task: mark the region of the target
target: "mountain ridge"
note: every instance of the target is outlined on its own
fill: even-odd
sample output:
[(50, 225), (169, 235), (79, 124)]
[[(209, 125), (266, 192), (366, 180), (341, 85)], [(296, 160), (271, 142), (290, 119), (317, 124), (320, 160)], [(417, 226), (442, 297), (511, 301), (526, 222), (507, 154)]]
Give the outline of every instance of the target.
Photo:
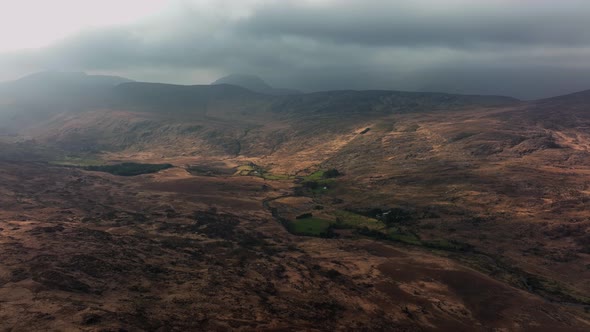
[(277, 88), (273, 87), (267, 83), (259, 77), (254, 75), (240, 74), (230, 74), (230, 75), (220, 78), (213, 82), (211, 85), (228, 84), (239, 86), (250, 90), (255, 92), (272, 95), (295, 95), (303, 93), (299, 90), (291, 89)]

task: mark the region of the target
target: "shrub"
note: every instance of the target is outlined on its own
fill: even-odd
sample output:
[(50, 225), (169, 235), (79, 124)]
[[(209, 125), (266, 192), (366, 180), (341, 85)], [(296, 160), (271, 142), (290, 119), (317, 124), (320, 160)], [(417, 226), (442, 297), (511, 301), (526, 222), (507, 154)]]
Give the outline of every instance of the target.
[(413, 219), (412, 213), (406, 210), (399, 208), (394, 208), (382, 214), (382, 221), (388, 225), (410, 221)]
[(326, 271), (325, 275), (330, 279), (334, 280), (335, 279), (339, 278), (341, 275), (342, 274), (338, 271), (333, 269), (329, 269), (331, 270)]
[(342, 174), (336, 169), (329, 169), (323, 173), (323, 177), (326, 178), (334, 178), (339, 176)]
[(307, 181), (303, 183), (303, 186), (306, 188), (313, 189), (311, 190), (319, 188), (319, 183), (315, 181)]

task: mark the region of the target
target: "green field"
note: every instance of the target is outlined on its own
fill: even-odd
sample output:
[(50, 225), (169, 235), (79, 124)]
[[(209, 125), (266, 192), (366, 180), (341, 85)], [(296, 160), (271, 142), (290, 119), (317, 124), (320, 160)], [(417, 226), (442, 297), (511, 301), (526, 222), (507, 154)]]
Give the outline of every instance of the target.
[(304, 181), (318, 181), (324, 179), (324, 176), (325, 172), (321, 170), (319, 170), (309, 175), (304, 177)]
[(286, 174), (273, 174), (265, 172), (262, 173), (262, 178), (266, 179), (267, 180), (291, 180), (295, 178), (294, 176)]
[(399, 230), (395, 229), (390, 229), (388, 233), (388, 238), (393, 241), (407, 244), (420, 246), (423, 245), (422, 241), (414, 234), (413, 233), (401, 232)]
[(359, 228), (366, 227), (369, 229), (374, 230), (385, 231), (386, 227), (382, 221), (376, 219), (363, 216), (352, 212), (341, 210), (333, 211), (333, 215), (337, 218), (338, 226), (345, 228)]
[(251, 176), (260, 177), (267, 180), (291, 180), (296, 178), (292, 175), (284, 174), (273, 174), (267, 171), (261, 167), (253, 164), (249, 164), (247, 165), (243, 165), (238, 167), (234, 175), (239, 176)]
[(330, 170), (326, 171), (322, 170), (317, 171), (309, 175), (301, 177), (289, 174), (278, 174), (272, 173), (260, 166), (251, 163), (249, 164), (238, 166), (234, 176), (254, 176), (273, 181), (288, 180), (301, 179), (304, 183), (308, 183), (312, 182), (317, 184), (318, 188), (311, 190), (317, 193), (322, 192), (322, 188), (335, 182), (333, 173), (337, 170)]
[(376, 219), (370, 218), (351, 212), (340, 210), (338, 210), (331, 213), (334, 217), (335, 221), (334, 220), (311, 217), (301, 219), (297, 219), (289, 223), (289, 231), (295, 234), (301, 235), (320, 236), (326, 233), (331, 226), (343, 229), (355, 229), (366, 228), (377, 231), (385, 232), (386, 230), (385, 225), (380, 221)]
[(289, 227), (290, 232), (300, 235), (320, 236), (323, 233), (327, 233), (328, 229), (333, 222), (329, 220), (312, 217), (310, 218), (300, 219), (290, 222)]
[(257, 166), (253, 165), (243, 165), (238, 167), (236, 172), (235, 175), (240, 176), (245, 176), (256, 175), (255, 171), (259, 173), (259, 169)]

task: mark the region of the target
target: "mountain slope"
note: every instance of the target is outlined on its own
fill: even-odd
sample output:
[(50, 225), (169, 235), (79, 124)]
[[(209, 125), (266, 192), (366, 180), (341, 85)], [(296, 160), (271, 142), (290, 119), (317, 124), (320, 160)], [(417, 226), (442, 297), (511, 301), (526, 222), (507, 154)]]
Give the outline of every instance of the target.
[[(283, 97), (267, 97), (235, 87), (194, 87), (156, 86), (131, 83), (120, 87), (141, 90), (140, 94), (125, 92), (127, 104), (114, 111), (70, 114), (56, 119), (41, 130), (36, 137), (42, 141), (75, 151), (108, 151), (120, 157), (140, 154), (152, 158), (230, 158), (236, 163), (254, 162), (276, 174), (297, 174), (320, 168), (335, 168), (347, 175), (340, 180), (340, 186), (324, 197), (315, 198), (319, 205), (330, 206), (332, 200), (345, 202), (340, 209), (369, 209), (395, 207), (407, 209), (417, 216), (439, 215), (438, 219), (419, 217), (403, 227), (423, 238), (438, 237), (468, 243), (482, 251), (492, 253), (503, 248), (509, 257), (517, 262), (536, 261), (527, 272), (546, 276), (568, 285), (575, 284), (577, 276), (586, 274), (584, 246), (570, 243), (558, 236), (538, 257), (521, 256), (523, 251), (534, 250), (545, 234), (554, 234), (564, 219), (584, 220), (584, 202), (587, 198), (587, 166), (590, 162), (590, 138), (587, 131), (587, 118), (576, 115), (583, 110), (578, 104), (561, 103), (557, 109), (546, 101), (519, 102), (509, 98), (381, 91), (338, 91)], [(559, 274), (541, 269), (548, 261), (575, 270), (576, 274)], [(574, 243), (582, 243), (589, 223), (583, 222), (573, 239)], [(509, 234), (514, 226), (531, 235), (527, 240), (518, 240)], [(153, 111), (175, 109), (177, 100), (182, 105), (192, 105), (189, 112)], [(161, 98), (152, 87), (177, 97), (160, 104)], [(491, 242), (477, 237), (480, 231), (505, 240)], [(580, 292), (590, 292), (590, 285), (573, 286)], [(549, 123), (538, 119), (551, 118), (556, 114), (561, 114)], [(539, 227), (539, 220), (555, 220)], [(476, 225), (472, 220), (491, 220)], [(561, 262), (561, 257), (576, 257)], [(141, 107), (158, 106), (147, 111)]]
[[(504, 97), (382, 91), (334, 91), (292, 96), (269, 96), (232, 85), (188, 86), (125, 82), (111, 89), (97, 105), (80, 112), (61, 112), (27, 132), (34, 140), (22, 145), (0, 145), (10, 155), (0, 182), (10, 238), (5, 243), (51, 243), (52, 260), (37, 262), (29, 250), (5, 250), (3, 261), (12, 260), (0, 280), (22, 280), (25, 285), (42, 285), (53, 298), (79, 291), (85, 295), (79, 300), (102, 304), (95, 291), (114, 296), (123, 306), (91, 311), (105, 322), (113, 323), (112, 312), (127, 312), (128, 324), (148, 329), (189, 319), (182, 315), (166, 317), (167, 311), (197, 303), (189, 312), (220, 307), (231, 317), (275, 317), (278, 310), (299, 315), (279, 324), (325, 322), (335, 329), (346, 322), (375, 323), (375, 330), (393, 327), (459, 329), (469, 325), (502, 328), (552, 326), (555, 330), (588, 328), (590, 298), (590, 218), (587, 207), (590, 197), (590, 125), (588, 107), (590, 100), (584, 93), (539, 101), (524, 102)], [(176, 167), (163, 172), (126, 179), (111, 175), (38, 163), (18, 164), (19, 157), (25, 161), (40, 160), (66, 165), (90, 163), (170, 163)], [(130, 274), (114, 272), (121, 288), (112, 290), (97, 275), (118, 270), (117, 263), (127, 267), (143, 281), (124, 279)], [(47, 145), (59, 151), (53, 161), (40, 152), (23, 154), (8, 149)], [(155, 296), (161, 286), (175, 298)], [(140, 248), (139, 259), (126, 253)], [(226, 324), (215, 319), (202, 319), (215, 324)], [(6, 290), (21, 287), (7, 282)], [(152, 320), (138, 319), (149, 312)], [(17, 311), (17, 301), (7, 302)], [(140, 304), (129, 307), (130, 298)]]
[[(99, 110), (95, 112), (77, 113), (60, 116), (36, 130), (36, 135), (45, 141), (64, 146), (71, 146), (72, 141), (78, 150), (81, 144), (87, 144), (89, 148), (108, 149), (110, 141), (113, 149), (129, 148), (162, 151), (167, 155), (197, 153), (199, 147), (209, 146), (201, 152), (207, 154), (230, 152), (254, 157), (266, 155), (302, 136), (309, 137), (311, 141), (329, 139), (332, 133), (352, 132), (359, 124), (395, 114), (430, 112), (514, 104), (519, 102), (511, 98), (487, 96), (467, 96), (432, 93), (416, 93), (389, 91), (337, 91), (289, 96), (269, 96), (231, 85), (191, 86), (132, 82), (118, 85), (110, 93)], [(158, 122), (163, 127), (173, 124), (174, 130), (165, 132), (168, 139), (158, 140), (151, 128), (158, 127)], [(150, 126), (136, 126), (126, 121), (109, 123), (120, 116), (127, 119), (150, 119)], [(120, 128), (114, 132), (97, 128), (98, 124)], [(186, 136), (186, 130), (197, 127), (205, 129), (198, 132), (199, 140), (195, 131)], [(175, 141), (176, 146), (167, 146), (165, 142)], [(179, 141), (193, 142), (186, 146)], [(71, 128), (67, 124), (74, 124), (78, 128)], [(216, 147), (210, 146), (216, 142), (220, 145)]]
[(89, 75), (83, 73), (61, 72), (48, 71), (30, 75), (15, 81), (0, 83), (0, 134), (9, 132), (14, 134), (21, 129), (41, 122), (58, 113), (101, 108), (111, 92), (112, 88), (119, 84), (131, 81), (124, 78), (111, 76)]
[(227, 84), (239, 86), (255, 92), (271, 95), (294, 95), (302, 93), (297, 90), (275, 88), (271, 86), (259, 77), (253, 75), (233, 74), (221, 78), (212, 83), (212, 85)]
[(203, 114), (209, 111), (220, 113), (227, 111), (238, 114), (243, 112), (256, 110), (261, 105), (270, 103), (273, 99), (240, 87), (226, 84), (220, 85), (204, 85), (188, 86), (152, 83), (138, 83), (134, 82), (122, 84), (113, 89), (109, 99), (110, 107), (117, 109), (171, 113), (176, 114), (181, 113), (194, 114)]
[(127, 82), (131, 82), (131, 80), (119, 77), (98, 75), (90, 75), (80, 72), (63, 72), (48, 71), (32, 74), (14, 81), (0, 83), (0, 96), (4, 98), (14, 100), (20, 102), (30, 101), (46, 102), (54, 101), (59, 98), (66, 99), (75, 99), (90, 98), (107, 90), (119, 84)]

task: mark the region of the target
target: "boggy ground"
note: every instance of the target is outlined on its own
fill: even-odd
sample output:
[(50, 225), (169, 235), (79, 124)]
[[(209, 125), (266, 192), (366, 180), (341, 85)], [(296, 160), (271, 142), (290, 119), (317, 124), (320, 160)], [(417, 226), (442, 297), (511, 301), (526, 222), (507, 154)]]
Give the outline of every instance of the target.
[(561, 305), (508, 285), (450, 259), (423, 249), (363, 238), (324, 239), (291, 235), (274, 218), (262, 202), (293, 194), (293, 181), (266, 181), (258, 177), (195, 176), (178, 167), (155, 174), (126, 178), (33, 162), (1, 162), (0, 171), (0, 329), (6, 331), (55, 330), (119, 331), (254, 330), (386, 330), (419, 331), (438, 330), (583, 331), (590, 328), (590, 317), (583, 307)]

